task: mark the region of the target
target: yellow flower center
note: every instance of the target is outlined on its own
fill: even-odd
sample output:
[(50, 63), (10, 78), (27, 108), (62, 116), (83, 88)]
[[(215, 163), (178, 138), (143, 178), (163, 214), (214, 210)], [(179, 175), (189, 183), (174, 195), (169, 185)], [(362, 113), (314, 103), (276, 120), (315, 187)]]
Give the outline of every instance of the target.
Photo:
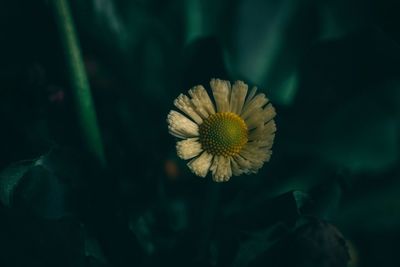
[(242, 118), (231, 112), (219, 112), (208, 117), (199, 127), (200, 142), (203, 149), (213, 155), (233, 156), (239, 153), (248, 140), (248, 131), (247, 126)]

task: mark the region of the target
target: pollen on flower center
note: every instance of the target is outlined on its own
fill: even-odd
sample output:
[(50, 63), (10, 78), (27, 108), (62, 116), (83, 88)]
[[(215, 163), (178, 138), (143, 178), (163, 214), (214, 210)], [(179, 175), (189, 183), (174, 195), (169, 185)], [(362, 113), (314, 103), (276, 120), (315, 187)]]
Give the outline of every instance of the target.
[(220, 112), (209, 116), (199, 127), (199, 140), (204, 150), (214, 155), (233, 156), (239, 153), (248, 140), (248, 129), (243, 119), (236, 114), (231, 112)]

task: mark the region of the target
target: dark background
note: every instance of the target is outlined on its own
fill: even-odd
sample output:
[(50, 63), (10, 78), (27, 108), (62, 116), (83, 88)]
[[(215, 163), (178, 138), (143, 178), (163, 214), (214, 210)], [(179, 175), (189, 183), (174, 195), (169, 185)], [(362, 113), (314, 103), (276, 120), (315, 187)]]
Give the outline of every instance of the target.
[[(400, 234), (400, 127), (400, 1), (324, 0), (232, 0), (102, 0), (70, 1), (96, 108), (109, 166), (103, 169), (86, 154), (73, 105), (64, 54), (52, 11), (47, 1), (2, 0), (0, 7), (0, 170), (0, 266), (319, 266), (345, 266), (350, 255), (349, 267), (400, 266), (399, 248)], [(169, 136), (165, 119), (175, 97), (198, 83), (207, 87), (211, 78), (243, 81), (267, 94), (277, 111), (277, 132), (272, 159), (256, 175), (233, 177), (228, 183), (218, 184), (194, 176), (175, 154), (175, 139)]]

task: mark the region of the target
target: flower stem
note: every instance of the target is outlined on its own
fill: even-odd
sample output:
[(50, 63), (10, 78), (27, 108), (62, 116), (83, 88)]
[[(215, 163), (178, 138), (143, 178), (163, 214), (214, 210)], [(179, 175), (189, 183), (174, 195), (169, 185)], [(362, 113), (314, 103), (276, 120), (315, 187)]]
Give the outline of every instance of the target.
[(219, 209), (219, 202), (220, 196), (219, 198), (220, 185), (209, 179), (204, 209), (202, 227), (201, 231), (201, 236), (199, 237), (197, 258), (196, 258), (199, 262), (203, 262), (209, 257), (208, 253), (209, 253), (210, 242), (215, 225), (216, 216)]
[(104, 150), (100, 132), (97, 121), (96, 114), (92, 98), (90, 87), (86, 73), (79, 45), (79, 41), (76, 32), (68, 0), (49, 0), (50, 4), (53, 10), (63, 48), (65, 52), (66, 61), (73, 98), (75, 103), (75, 107), (83, 137), (83, 140), (87, 147), (88, 152), (97, 159), (103, 167), (106, 163)]

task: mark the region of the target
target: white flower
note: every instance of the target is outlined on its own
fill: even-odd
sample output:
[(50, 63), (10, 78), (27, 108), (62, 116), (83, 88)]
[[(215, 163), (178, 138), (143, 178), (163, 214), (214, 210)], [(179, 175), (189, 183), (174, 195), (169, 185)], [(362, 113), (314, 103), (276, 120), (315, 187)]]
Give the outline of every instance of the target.
[(211, 171), (213, 180), (217, 182), (228, 181), (232, 175), (236, 175), (255, 173), (269, 160), (272, 153), (271, 149), (274, 139), (276, 127), (273, 119), (276, 115), (275, 110), (264, 94), (256, 94), (257, 88), (253, 88), (248, 95), (248, 87), (243, 81), (237, 81), (231, 86), (230, 82), (213, 78), (210, 83), (215, 102), (213, 103), (204, 87), (200, 85), (189, 90), (190, 98), (182, 93), (173, 103), (183, 114), (173, 110), (168, 115), (167, 119), (169, 131), (172, 135), (183, 140), (177, 142), (176, 149), (179, 157), (186, 160), (192, 159), (187, 164), (191, 171), (199, 176), (204, 177)]

